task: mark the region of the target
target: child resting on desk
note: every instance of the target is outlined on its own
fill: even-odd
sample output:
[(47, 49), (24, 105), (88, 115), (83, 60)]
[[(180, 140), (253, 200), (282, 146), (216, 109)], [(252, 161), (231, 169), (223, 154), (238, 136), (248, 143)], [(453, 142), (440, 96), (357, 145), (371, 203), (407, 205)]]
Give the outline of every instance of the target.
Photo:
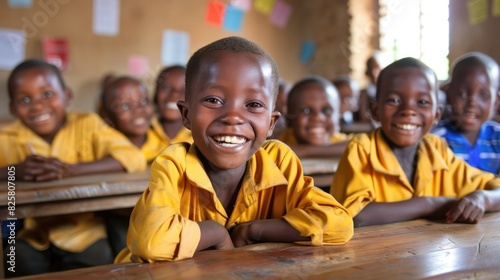
[(192, 143), (191, 131), (187, 129), (183, 126), (182, 119), (179, 109), (177, 106), (177, 102), (185, 99), (185, 75), (186, 67), (179, 65), (174, 65), (165, 68), (158, 74), (153, 101), (157, 108), (158, 118), (154, 118), (152, 121), (152, 127), (156, 133), (160, 135), (170, 144), (184, 142), (188, 142)]
[[(131, 172), (145, 170), (146, 161), (138, 149), (133, 146), (127, 138), (104, 123), (101, 118), (92, 113), (67, 113), (66, 109), (72, 98), (71, 91), (67, 88), (57, 67), (39, 60), (28, 60), (18, 65), (11, 73), (8, 80), (8, 89), (11, 113), (19, 119), (0, 131), (0, 156), (1, 176), (7, 176), (7, 166), (15, 166), (17, 181), (45, 181), (73, 176), (107, 172), (126, 171)], [(95, 217), (93, 213), (78, 214), (53, 217), (35, 218), (27, 218), (16, 240), (16, 272), (7, 276), (17, 276), (106, 264), (113, 261), (107, 242), (105, 229), (102, 220)]]
[(349, 138), (346, 134), (339, 132), (340, 126), (340, 104), (338, 92), (333, 84), (329, 81), (319, 76), (311, 76), (297, 82), (290, 91), (287, 102), (287, 113), (288, 129), (277, 138), (290, 146), (299, 157), (340, 157), (345, 149), (347, 145)]
[(500, 124), (490, 120), (493, 116), (499, 101), (499, 68), (497, 62), (492, 58), (482, 53), (472, 52), (459, 57), (453, 65), (451, 79), (445, 87), (447, 95), (447, 101), (451, 106), (451, 118), (441, 121), (432, 132), (446, 139), (450, 147), (456, 155), (462, 158), (471, 165), (480, 169), (496, 174), (500, 173)]
[(421, 218), (445, 219), (449, 223), (457, 222), (476, 223), (480, 220), (485, 212), (500, 210), (500, 180), (493, 175), (470, 166), (451, 151), (444, 139), (427, 133), (440, 115), (437, 103), (438, 90), (436, 77), (433, 71), (415, 58), (404, 58), (391, 64), (381, 72), (377, 85), (376, 102), (371, 104), (372, 115), (382, 126), (370, 133), (357, 134), (351, 141), (340, 161), (330, 189), (332, 195), (346, 206), (354, 218), (355, 226), (382, 224)]
[[(188, 62), (186, 74), (186, 100), (178, 103), (182, 113), (184, 125), (192, 131), (194, 144), (182, 143), (171, 145), (160, 154), (152, 164), (150, 183), (133, 210), (127, 240), (128, 248), (132, 254), (132, 260), (151, 262), (191, 258), (196, 252), (207, 249), (227, 249), (262, 242), (301, 242), (312, 245), (339, 244), (347, 242), (353, 235), (352, 218), (345, 209), (330, 195), (315, 187), (311, 178), (303, 176), (300, 161), (289, 147), (276, 140), (267, 141), (279, 116), (278, 111), (273, 111), (278, 85), (278, 71), (274, 60), (256, 44), (239, 37), (229, 37), (214, 42), (195, 52)], [(116, 262), (130, 260), (127, 249), (117, 257)]]
[(132, 77), (122, 76), (124, 77), (118, 77), (106, 87), (102, 94), (101, 99), (103, 106), (103, 118), (108, 124), (124, 134), (135, 146), (139, 148), (148, 162), (152, 162), (157, 155), (170, 144), (155, 130), (151, 126), (151, 122), (153, 115), (153, 108), (149, 101), (146, 88), (142, 82)]

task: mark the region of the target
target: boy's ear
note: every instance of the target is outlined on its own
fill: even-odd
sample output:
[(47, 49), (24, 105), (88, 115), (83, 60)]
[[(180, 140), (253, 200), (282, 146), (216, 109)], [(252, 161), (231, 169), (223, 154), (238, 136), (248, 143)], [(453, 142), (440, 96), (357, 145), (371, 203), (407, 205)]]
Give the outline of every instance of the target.
[(178, 100), (177, 105), (181, 113), (183, 125), (188, 129), (191, 130), (191, 122), (189, 118), (189, 109), (186, 102), (184, 101), (179, 101)]
[(436, 125), (441, 119), (443, 110), (443, 106), (438, 104), (436, 110), (434, 121), (434, 125)]
[(369, 100), (369, 103), (371, 118), (374, 120), (378, 122), (380, 121), (377, 111), (378, 111), (378, 105), (376, 100)]
[(11, 100), (10, 99), (9, 106), (9, 110), (11, 115), (17, 118), (17, 111), (13, 101)]
[(71, 102), (73, 99), (73, 93), (71, 89), (67, 87), (64, 91), (64, 93), (66, 100), (65, 104), (67, 108), (71, 103)]
[(281, 115), (281, 113), (277, 111), (273, 111), (271, 115), (270, 124), (267, 135), (267, 137), (271, 137), (273, 133), (274, 129), (275, 126), (277, 122)]

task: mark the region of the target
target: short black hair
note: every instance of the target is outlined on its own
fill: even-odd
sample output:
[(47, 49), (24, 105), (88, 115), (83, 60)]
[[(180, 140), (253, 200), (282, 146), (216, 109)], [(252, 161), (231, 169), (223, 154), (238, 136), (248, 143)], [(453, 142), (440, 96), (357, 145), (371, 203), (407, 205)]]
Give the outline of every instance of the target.
[(186, 71), (186, 67), (183, 65), (177, 64), (175, 65), (167, 66), (160, 71), (156, 79), (155, 84), (155, 89), (153, 99), (154, 104), (156, 104), (157, 106), (158, 102), (157, 100), (158, 98), (158, 94), (159, 90), (160, 82), (168, 73), (174, 71), (181, 70), (185, 72)]
[(243, 52), (247, 52), (262, 57), (271, 65), (272, 69), (273, 89), (274, 101), (276, 100), (278, 91), (279, 77), (278, 68), (273, 58), (262, 48), (255, 43), (241, 37), (231, 36), (213, 42), (201, 48), (192, 55), (187, 64), (186, 73), (186, 100), (188, 100), (191, 94), (192, 85), (196, 79), (196, 77), (202, 70), (201, 64), (205, 61), (210, 54), (220, 51)]
[(18, 74), (26, 70), (37, 68), (41, 68), (50, 71), (55, 74), (62, 88), (66, 90), (66, 85), (63, 79), (59, 68), (54, 65), (39, 59), (29, 59), (22, 62), (15, 67), (11, 72), (8, 78), (8, 82), (7, 82), (9, 98), (12, 100), (13, 99), (15, 79)]
[(147, 95), (147, 90), (143, 82), (140, 80), (130, 76), (121, 76), (111, 80), (113, 81), (106, 86), (105, 86), (102, 92), (101, 93), (101, 102), (102, 110), (105, 112), (109, 112), (109, 108), (107, 108), (106, 103), (106, 101), (113, 92), (117, 86), (123, 82), (134, 82), (138, 84), (143, 88)]
[(423, 70), (429, 84), (432, 92), (436, 98), (436, 102), (438, 99), (438, 90), (439, 92), (437, 76), (434, 71), (428, 66), (419, 60), (415, 58), (411, 57), (407, 57), (398, 60), (390, 64), (381, 71), (379, 75), (377, 80), (376, 95), (376, 99), (377, 101), (380, 95), (381, 85), (384, 80), (392, 77), (386, 77), (392, 71), (401, 69), (406, 68), (417, 68)]

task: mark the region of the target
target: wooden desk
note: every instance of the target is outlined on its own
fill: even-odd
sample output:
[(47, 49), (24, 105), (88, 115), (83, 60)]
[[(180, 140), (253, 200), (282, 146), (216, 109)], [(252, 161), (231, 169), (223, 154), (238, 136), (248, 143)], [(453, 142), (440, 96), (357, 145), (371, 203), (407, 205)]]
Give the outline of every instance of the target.
[(340, 158), (327, 158), (329, 159), (321, 158), (305, 158), (301, 160), (303, 168), (303, 174), (313, 177), (315, 186), (319, 187), (326, 191), (328, 191), (332, 182), (334, 174), (339, 164)]
[(350, 134), (351, 133), (356, 133), (369, 132), (373, 130), (373, 127), (371, 123), (369, 122), (359, 122), (349, 125), (341, 125), (340, 131), (344, 133)]
[(127, 264), (109, 265), (63, 272), (40, 275), (23, 279), (179, 279), (298, 279), (418, 279), (424, 278), (433, 279), (498, 279), (500, 268), (498, 258), (500, 254), (500, 212), (487, 214), (479, 224), (446, 224), (424, 220), (417, 220), (386, 225), (357, 228), (353, 239), (344, 245), (316, 247), (287, 244), (258, 244), (227, 251), (207, 251), (198, 253), (194, 258), (182, 261), (147, 264)]

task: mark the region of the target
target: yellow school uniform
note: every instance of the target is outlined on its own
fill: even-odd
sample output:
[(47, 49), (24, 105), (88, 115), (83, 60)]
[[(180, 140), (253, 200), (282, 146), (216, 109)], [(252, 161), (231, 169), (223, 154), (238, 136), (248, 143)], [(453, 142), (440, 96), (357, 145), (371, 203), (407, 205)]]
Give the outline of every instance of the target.
[(267, 142), (248, 161), (246, 173), (231, 216), (227, 216), (225, 209), (218, 199), (209, 179), (200, 160), (197, 156), (193, 145), (182, 143), (171, 145), (160, 154), (152, 164), (150, 184), (137, 203), (131, 217), (127, 240), (128, 248), (120, 253), (115, 262), (130, 260), (129, 248), (133, 255), (145, 261), (181, 260), (192, 257), (200, 239), (200, 229), (197, 222), (208, 220), (213, 220), (229, 229), (239, 224), (255, 220), (283, 218), (303, 235), (311, 238), (310, 245), (341, 244), (346, 242), (353, 236), (353, 226), (352, 217), (332, 196), (313, 186), (313, 180), (309, 177), (303, 176), (300, 161), (290, 148), (278, 141), (272, 140)]
[(148, 163), (152, 162), (161, 151), (166, 148), (169, 144), (169, 143), (164, 137), (157, 133), (157, 131), (151, 127), (149, 128), (147, 132), (146, 141), (140, 148), (141, 151)]
[[(282, 133), (278, 136), (278, 140), (282, 141), (288, 145), (297, 145), (297, 141), (294, 135), (293, 130), (292, 128), (288, 128)], [(329, 144), (333, 144), (337, 142), (348, 140), (352, 137), (347, 134), (346, 134), (339, 132), (335, 132), (331, 137), (329, 143)]]
[[(92, 113), (67, 113), (66, 122), (56, 134), (51, 144), (48, 143), (19, 121), (15, 121), (0, 131), (0, 166), (13, 165), (22, 162), (31, 152), (28, 146), (32, 148), (37, 155), (57, 158), (63, 162), (72, 164), (95, 161), (111, 155), (129, 172), (133, 172), (145, 170), (146, 162), (139, 150), (133, 146), (125, 136), (105, 124), (100, 117)], [(54, 217), (34, 218), (27, 218), (23, 229), (19, 234), (18, 238), (25, 239), (34, 247), (39, 250), (44, 250), (48, 248), (51, 242), (61, 249), (72, 252), (81, 252), (99, 239), (106, 237), (106, 232), (102, 220), (96, 218), (93, 213), (84, 213)]]
[(158, 120), (157, 118), (153, 118), (151, 124), (152, 129), (160, 136), (169, 144), (179, 143), (184, 142), (192, 143), (193, 142), (192, 135), (191, 131), (188, 129), (184, 127), (182, 127), (175, 137), (171, 139), (168, 135), (166, 135), (161, 124)]
[(446, 140), (430, 134), (423, 137), (418, 148), (418, 160), (415, 172), (413, 188), (408, 180), (396, 157), (382, 136), (380, 127), (369, 134), (358, 134), (349, 143), (346, 151), (342, 157), (330, 188), (331, 194), (348, 209), (354, 218), (369, 202), (395, 202), (423, 196), (444, 196), (460, 198), (476, 190), (483, 189), (492, 189), (500, 186), (500, 178), (495, 179), (495, 175), (469, 166), (465, 161), (456, 157), (447, 144)]

